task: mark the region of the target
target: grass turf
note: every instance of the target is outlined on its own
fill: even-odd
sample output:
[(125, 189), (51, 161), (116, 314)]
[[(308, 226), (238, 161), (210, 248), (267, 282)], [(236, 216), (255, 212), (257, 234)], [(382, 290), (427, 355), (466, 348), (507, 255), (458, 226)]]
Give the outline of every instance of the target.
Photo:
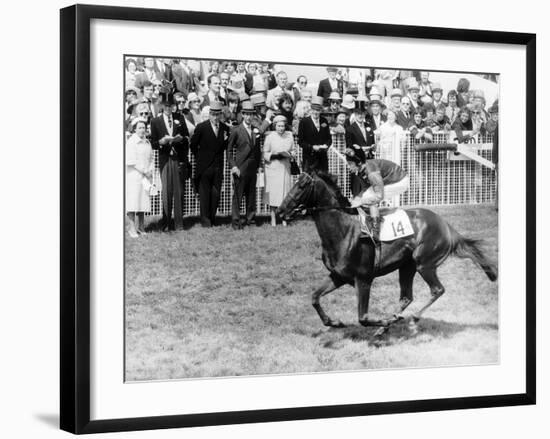
[[(342, 319), (348, 327), (340, 329), (325, 329), (311, 305), (311, 294), (328, 273), (321, 261), (320, 240), (312, 221), (301, 220), (286, 228), (263, 225), (234, 232), (229, 225), (206, 229), (195, 226), (183, 232), (151, 233), (137, 239), (128, 239), (126, 245), (126, 290), (125, 294), (126, 356), (126, 377), (127, 381), (266, 374), (280, 374), (362, 369), (484, 364), (498, 362), (498, 283), (491, 283), (482, 271), (469, 260), (450, 258), (437, 271), (447, 291), (423, 316), (415, 333), (404, 322), (393, 326), (379, 343), (373, 343), (374, 328), (364, 328), (357, 323), (355, 290), (347, 285), (321, 299), (328, 315)], [(465, 236), (484, 239), (487, 254), (493, 261), (497, 259), (497, 215), (491, 206), (432, 207)], [(372, 317), (385, 316), (394, 310), (399, 297), (398, 276), (394, 273), (375, 280), (371, 294), (369, 313)], [(405, 314), (415, 312), (429, 297), (429, 288), (417, 274), (414, 286), (415, 299)]]

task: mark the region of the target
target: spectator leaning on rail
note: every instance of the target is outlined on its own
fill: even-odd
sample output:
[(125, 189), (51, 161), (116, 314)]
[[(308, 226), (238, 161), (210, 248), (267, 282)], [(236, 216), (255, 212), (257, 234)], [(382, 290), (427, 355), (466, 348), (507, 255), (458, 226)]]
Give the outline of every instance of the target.
[(472, 119), (470, 110), (465, 107), (460, 110), (458, 117), (452, 125), (451, 129), (455, 131), (456, 136), (456, 140), (460, 143), (467, 143), (471, 141), (479, 132), (483, 133), (485, 130), (479, 119), (475, 121)]
[(321, 171), (328, 172), (328, 159), (327, 150), (332, 144), (332, 139), (328, 122), (325, 118), (321, 117), (320, 114), (323, 108), (323, 97), (315, 96), (312, 101), (310, 115), (304, 118), (300, 121), (298, 131), (298, 143), (303, 151), (303, 168), (304, 172)]
[(435, 114), (429, 123), (429, 125), (433, 132), (445, 132), (451, 130), (451, 123), (449, 119), (446, 114), (446, 107), (443, 105), (439, 105), (435, 110)]
[(227, 155), (231, 172), (234, 192), (232, 202), (232, 225), (233, 229), (241, 229), (242, 225), (240, 219), (240, 207), (241, 201), (244, 195), (246, 211), (245, 225), (251, 225), (254, 221), (256, 210), (256, 187), (257, 173), (261, 158), (261, 151), (258, 130), (253, 128), (252, 123), (252, 119), (255, 114), (255, 110), (253, 104), (248, 101), (243, 104), (241, 111), (242, 117), (242, 123), (232, 130), (228, 140), (228, 153)]
[(432, 142), (433, 140), (432, 130), (422, 119), (423, 114), (421, 110), (416, 110), (413, 115), (413, 120), (409, 126), (408, 129), (416, 144), (417, 143), (428, 142)]
[[(388, 160), (379, 159), (365, 160), (356, 154), (354, 150), (346, 149), (346, 159), (351, 171), (356, 173), (362, 181), (365, 187), (360, 193), (351, 200), (351, 207), (357, 207), (358, 212), (361, 220), (363, 233), (360, 237), (367, 237), (371, 236), (366, 229), (365, 226), (372, 231), (372, 237), (375, 241), (379, 241), (380, 225), (379, 203), (384, 200), (390, 200), (394, 197), (399, 195), (409, 189), (409, 177), (405, 171), (397, 164)], [(363, 209), (368, 207), (370, 215), (370, 220)]]

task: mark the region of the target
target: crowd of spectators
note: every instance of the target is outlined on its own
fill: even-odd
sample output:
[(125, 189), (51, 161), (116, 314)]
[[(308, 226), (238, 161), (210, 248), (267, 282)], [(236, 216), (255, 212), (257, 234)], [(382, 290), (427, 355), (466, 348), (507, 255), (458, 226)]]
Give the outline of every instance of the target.
[[(162, 227), (166, 229), (182, 227), (181, 211), (186, 181), (191, 178), (200, 198), (201, 222), (204, 227), (214, 226), (223, 175), (223, 157), (227, 150), (234, 187), (233, 227), (238, 228), (253, 223), (257, 170), (263, 162), (265, 169), (265, 202), (275, 209), (289, 189), (291, 170), (296, 154), (293, 138), (302, 150), (302, 169), (306, 171), (314, 169), (328, 170), (327, 151), (334, 135), (345, 135), (346, 145), (369, 158), (377, 147), (382, 157), (396, 137), (408, 131), (416, 143), (432, 142), (435, 133), (455, 131), (458, 142), (467, 142), (478, 133), (495, 133), (498, 125), (498, 101), (488, 104), (482, 90), (471, 90), (469, 80), (461, 77), (454, 90), (443, 90), (439, 83), (431, 81), (429, 72), (396, 70), (362, 69), (356, 78), (352, 78), (347, 69), (327, 67), (327, 76), (313, 89), (305, 75), (300, 75), (292, 82), (284, 70), (275, 70), (273, 64), (238, 61), (215, 61), (134, 57), (126, 59), (125, 86), (125, 115), (127, 171), (132, 176), (127, 181), (127, 199), (136, 200), (128, 211), (131, 222), (139, 219), (136, 228), (129, 227), (133, 236), (143, 232), (142, 212), (148, 212), (146, 197), (140, 192), (155, 191), (162, 185), (163, 201)], [(152, 180), (147, 142), (151, 150), (159, 150), (160, 182)], [(240, 219), (239, 208), (242, 196), (246, 198), (247, 211), (244, 221)], [(192, 176), (188, 155), (190, 149), (196, 160), (195, 172)], [(357, 183), (351, 178), (352, 192)], [(272, 213), (272, 225), (277, 223)]]

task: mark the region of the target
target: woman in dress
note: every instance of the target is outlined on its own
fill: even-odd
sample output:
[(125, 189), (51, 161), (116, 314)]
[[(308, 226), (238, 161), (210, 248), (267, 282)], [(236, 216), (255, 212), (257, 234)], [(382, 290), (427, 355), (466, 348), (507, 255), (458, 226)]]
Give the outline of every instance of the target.
[[(150, 212), (150, 196), (149, 189), (153, 175), (154, 163), (152, 149), (150, 142), (146, 139), (146, 121), (140, 120), (135, 125), (135, 131), (126, 143), (126, 204), (128, 231), (131, 237), (136, 237), (140, 234), (145, 233), (144, 224), (144, 216), (145, 212)], [(136, 215), (138, 220), (136, 228)]]
[(383, 123), (375, 132), (375, 134), (379, 134), (379, 140), (377, 148), (379, 154), (379, 158), (383, 159), (394, 160), (394, 152), (396, 148), (399, 148), (400, 142), (404, 136), (404, 130), (400, 125), (396, 123), (396, 114), (392, 111), (387, 111), (387, 121)]
[[(291, 188), (292, 183), (291, 178), (291, 160), (294, 156), (294, 137), (292, 132), (286, 130), (287, 120), (284, 116), (278, 115), (274, 119), (275, 130), (266, 136), (263, 151), (265, 163), (265, 202), (271, 207), (271, 225), (276, 227), (276, 215), (275, 210), (279, 207)], [(283, 227), (287, 223), (283, 220)]]

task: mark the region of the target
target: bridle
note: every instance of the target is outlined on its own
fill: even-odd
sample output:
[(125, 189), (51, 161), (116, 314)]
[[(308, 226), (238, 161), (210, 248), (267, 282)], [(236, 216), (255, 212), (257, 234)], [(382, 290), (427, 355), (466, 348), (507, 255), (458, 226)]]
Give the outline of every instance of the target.
[(307, 194), (304, 189), (301, 194), (301, 198), (305, 201), (299, 203), (296, 197), (292, 194), (288, 195), (290, 199), (293, 203), (296, 203), (296, 207), (291, 211), (289, 216), (292, 218), (297, 214), (301, 212), (310, 213), (322, 211), (335, 210), (339, 210), (344, 211), (350, 213), (356, 213), (356, 208), (348, 206), (329, 206), (307, 207), (305, 206), (304, 202), (310, 199), (313, 194), (314, 190), (314, 178), (308, 173), (304, 172), (302, 175), (307, 177), (304, 182), (300, 182), (300, 187), (303, 188), (307, 183)]

